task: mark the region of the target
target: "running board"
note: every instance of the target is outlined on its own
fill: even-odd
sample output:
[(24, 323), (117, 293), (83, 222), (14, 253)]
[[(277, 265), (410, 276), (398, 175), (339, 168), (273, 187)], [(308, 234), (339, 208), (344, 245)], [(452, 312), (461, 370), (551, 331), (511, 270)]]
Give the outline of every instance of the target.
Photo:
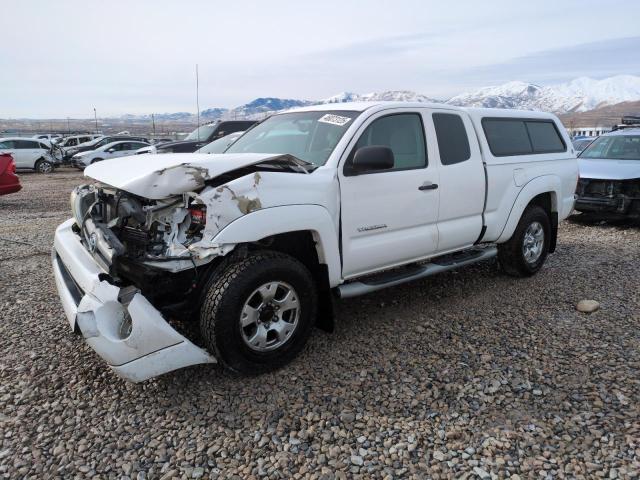
[(346, 298), (358, 296), (423, 278), (495, 257), (497, 253), (497, 247), (488, 247), (480, 249), (475, 249), (435, 258), (425, 264), (413, 264), (376, 275), (364, 279), (343, 284), (337, 288), (338, 293), (341, 298)]

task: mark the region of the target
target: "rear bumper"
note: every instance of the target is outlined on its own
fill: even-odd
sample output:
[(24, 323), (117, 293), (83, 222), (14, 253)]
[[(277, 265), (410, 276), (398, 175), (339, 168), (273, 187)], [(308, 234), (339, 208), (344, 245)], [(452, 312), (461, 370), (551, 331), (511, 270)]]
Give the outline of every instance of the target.
[(130, 381), (139, 382), (173, 370), (195, 364), (216, 362), (214, 358), (203, 349), (195, 345), (171, 327), (165, 320), (162, 315), (139, 291), (117, 287), (109, 282), (105, 272), (81, 243), (79, 236), (72, 231), (73, 219), (69, 219), (56, 229), (52, 259), (55, 280), (61, 302), (71, 329), (80, 331), (89, 345), (120, 376)]
[(12, 184), (4, 184), (0, 185), (0, 195), (5, 195), (17, 192), (21, 190), (22, 186), (18, 183), (14, 183)]

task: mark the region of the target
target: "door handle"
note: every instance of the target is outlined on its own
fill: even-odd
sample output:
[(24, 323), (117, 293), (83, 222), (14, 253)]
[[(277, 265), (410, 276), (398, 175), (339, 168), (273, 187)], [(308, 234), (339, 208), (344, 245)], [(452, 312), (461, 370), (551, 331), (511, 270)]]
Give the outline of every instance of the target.
[(428, 182), (418, 187), (420, 191), (430, 190), (434, 190), (438, 188), (438, 184), (436, 184)]

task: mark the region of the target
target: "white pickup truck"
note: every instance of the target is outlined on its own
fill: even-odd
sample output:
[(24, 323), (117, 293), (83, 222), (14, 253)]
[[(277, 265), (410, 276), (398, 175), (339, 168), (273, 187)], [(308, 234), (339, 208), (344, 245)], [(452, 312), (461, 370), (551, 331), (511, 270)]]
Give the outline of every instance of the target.
[(336, 297), (353, 297), (497, 256), (502, 269), (509, 275), (524, 276), (535, 274), (555, 247), (558, 223), (569, 215), (573, 207), (579, 168), (570, 140), (560, 122), (551, 114), (522, 111), (459, 108), (433, 104), (380, 102), (314, 106), (274, 115), (246, 132), (223, 155), (177, 154), (129, 157), (91, 165), (84, 173), (96, 182), (75, 188), (70, 199), (74, 217), (59, 226), (54, 236), (53, 268), (59, 294), (70, 325), (122, 377), (137, 382), (185, 366), (216, 361), (237, 372), (257, 373), (280, 367), (300, 352), (315, 325), (329, 330), (333, 327), (332, 302)]

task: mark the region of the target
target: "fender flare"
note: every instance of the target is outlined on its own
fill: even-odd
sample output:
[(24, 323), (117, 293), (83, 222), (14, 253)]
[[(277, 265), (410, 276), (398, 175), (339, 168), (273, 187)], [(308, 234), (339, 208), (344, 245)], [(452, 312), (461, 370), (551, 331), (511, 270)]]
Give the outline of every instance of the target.
[(334, 287), (341, 283), (341, 267), (338, 240), (338, 234), (332, 218), (327, 209), (319, 205), (288, 205), (261, 209), (239, 217), (225, 227), (213, 238), (212, 243), (221, 245), (228, 244), (234, 245), (256, 241), (273, 235), (298, 231), (311, 231), (315, 240), (319, 263), (327, 265), (329, 286)]
[(524, 211), (534, 197), (544, 193), (552, 193), (551, 208), (552, 212), (558, 212), (558, 197), (561, 191), (561, 179), (555, 175), (543, 175), (532, 179), (521, 189), (516, 198), (513, 205), (506, 223), (496, 243), (503, 243), (509, 240), (513, 234)]

